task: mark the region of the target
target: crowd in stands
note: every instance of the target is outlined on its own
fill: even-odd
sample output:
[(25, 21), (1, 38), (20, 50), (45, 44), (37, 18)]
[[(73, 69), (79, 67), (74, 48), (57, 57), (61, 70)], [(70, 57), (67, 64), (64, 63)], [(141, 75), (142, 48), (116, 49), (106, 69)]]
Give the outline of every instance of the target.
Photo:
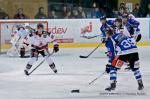
[[(117, 8), (119, 9), (113, 9), (109, 10), (105, 8), (97, 7), (95, 2), (94, 4), (93, 2), (93, 7), (88, 9), (86, 8), (81, 7), (83, 6), (73, 7), (71, 8), (66, 5), (64, 5), (63, 9), (62, 7), (62, 11), (63, 12), (59, 13), (53, 9), (52, 9), (46, 13), (44, 7), (40, 7), (37, 11), (36, 15), (33, 17), (36, 19), (73, 19), (90, 18), (100, 18), (102, 16), (106, 16), (110, 18), (115, 18), (119, 17), (122, 13), (130, 13), (134, 15), (134, 16), (138, 18), (145, 17), (150, 18), (150, 5), (149, 3), (146, 9), (143, 9), (138, 3), (134, 5), (134, 7), (132, 11), (133, 12), (129, 12), (129, 9), (127, 8), (125, 3), (121, 3), (119, 7)], [(27, 19), (31, 18), (27, 16), (25, 12), (24, 14), (23, 8), (18, 8), (17, 12), (16, 13), (13, 18), (10, 18), (8, 14), (3, 10), (5, 9), (0, 8), (0, 19)]]

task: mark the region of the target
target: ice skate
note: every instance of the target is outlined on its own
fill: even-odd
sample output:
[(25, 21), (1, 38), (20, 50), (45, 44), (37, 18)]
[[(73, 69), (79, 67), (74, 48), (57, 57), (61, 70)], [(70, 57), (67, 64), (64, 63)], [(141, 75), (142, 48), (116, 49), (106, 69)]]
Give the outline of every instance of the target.
[(114, 83), (110, 83), (112, 84), (107, 88), (104, 90), (108, 91), (115, 90), (116, 86), (116, 81), (112, 82)]

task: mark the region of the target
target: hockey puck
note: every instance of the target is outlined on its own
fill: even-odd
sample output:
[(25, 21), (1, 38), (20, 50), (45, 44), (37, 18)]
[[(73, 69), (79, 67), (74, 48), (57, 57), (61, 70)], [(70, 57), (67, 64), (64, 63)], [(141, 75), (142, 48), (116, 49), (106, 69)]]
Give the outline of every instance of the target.
[(80, 90), (78, 89), (74, 89), (76, 90), (71, 90), (71, 93), (80, 93)]

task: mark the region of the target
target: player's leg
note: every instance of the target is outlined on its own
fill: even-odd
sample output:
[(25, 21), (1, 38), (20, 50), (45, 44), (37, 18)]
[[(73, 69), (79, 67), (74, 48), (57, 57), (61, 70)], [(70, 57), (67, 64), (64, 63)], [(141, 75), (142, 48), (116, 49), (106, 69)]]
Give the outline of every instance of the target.
[(18, 55), (19, 57), (19, 46), (18, 45), (19, 41), (18, 43), (19, 37), (17, 34), (13, 36), (10, 42), (12, 45), (12, 47), (8, 50), (7, 55), (11, 56)]
[[(40, 53), (43, 57), (46, 58), (46, 60), (50, 68), (53, 70), (54, 73), (57, 73), (57, 69), (56, 69), (55, 63), (53, 61), (50, 56), (48, 58), (47, 55), (49, 54), (48, 50), (42, 51)], [(47, 57), (47, 58), (46, 57)]]
[[(136, 42), (139, 42), (141, 40), (142, 36), (139, 32), (138, 34), (136, 34), (134, 38)], [(128, 61), (127, 66), (125, 69), (126, 70), (131, 70), (129, 62)]]
[(23, 42), (23, 38), (20, 39), (18, 45), (19, 43), (19, 49), (20, 49), (19, 53), (21, 58), (24, 58), (25, 54), (25, 48)]
[(23, 47), (21, 48), (20, 49), (20, 57), (23, 58), (25, 57), (25, 48)]
[(110, 74), (109, 72), (110, 76), (110, 86), (109, 87), (104, 90), (108, 90), (107, 91), (115, 90), (117, 81), (117, 70), (121, 68), (123, 64), (123, 63), (127, 61), (126, 58), (127, 60), (127, 56), (125, 55), (121, 55), (119, 56), (114, 58), (112, 62), (112, 66), (110, 68)]
[(32, 49), (31, 52), (31, 58), (27, 64), (25, 70), (24, 71), (27, 76), (28, 74), (28, 72), (31, 68), (35, 61), (37, 61), (38, 57), (38, 51), (34, 49)]
[(7, 55), (10, 56), (14, 56), (16, 53), (16, 48), (17, 47), (13, 46), (7, 51)]
[(109, 71), (110, 77), (110, 86), (105, 89), (106, 90), (108, 91), (115, 90), (116, 86), (117, 78), (117, 68), (111, 66), (110, 69), (110, 73)]
[(11, 41), (12, 45), (12, 46), (7, 52), (8, 57), (9, 56), (13, 56), (18, 55), (19, 57), (19, 51), (18, 44), (15, 42)]
[(142, 76), (140, 70), (139, 71), (140, 66), (139, 61), (139, 57), (138, 53), (134, 53), (130, 54), (130, 59), (129, 57), (130, 61), (129, 59), (130, 66), (134, 74), (136, 81), (137, 79), (138, 85), (138, 90), (142, 90), (144, 87), (142, 79)]

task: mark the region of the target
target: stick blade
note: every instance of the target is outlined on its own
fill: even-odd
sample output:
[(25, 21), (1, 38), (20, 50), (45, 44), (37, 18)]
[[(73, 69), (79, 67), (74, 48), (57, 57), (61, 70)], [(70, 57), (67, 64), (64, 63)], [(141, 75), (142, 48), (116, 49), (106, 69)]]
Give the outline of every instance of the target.
[(73, 89), (75, 90), (71, 90), (71, 93), (80, 93), (80, 90), (78, 89)]
[(89, 56), (83, 56), (81, 55), (78, 57), (83, 58), (87, 58)]
[(31, 74), (27, 72), (29, 71), (24, 70), (25, 75), (28, 76)]

